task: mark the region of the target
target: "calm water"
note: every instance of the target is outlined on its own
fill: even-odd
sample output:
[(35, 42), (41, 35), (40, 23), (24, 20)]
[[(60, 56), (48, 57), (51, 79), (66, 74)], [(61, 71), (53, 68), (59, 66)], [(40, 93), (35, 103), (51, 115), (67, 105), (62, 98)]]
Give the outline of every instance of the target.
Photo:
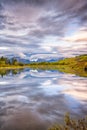
[(84, 117), (87, 113), (87, 78), (82, 77), (78, 77), (74, 75), (66, 74), (61, 73), (57, 71), (53, 71), (31, 70), (27, 69), (19, 72), (14, 72), (14, 73), (10, 71), (4, 77), (0, 76), (0, 130), (46, 130), (49, 126), (58, 122), (62, 122), (63, 117), (66, 112), (69, 112), (73, 118), (75, 118)]

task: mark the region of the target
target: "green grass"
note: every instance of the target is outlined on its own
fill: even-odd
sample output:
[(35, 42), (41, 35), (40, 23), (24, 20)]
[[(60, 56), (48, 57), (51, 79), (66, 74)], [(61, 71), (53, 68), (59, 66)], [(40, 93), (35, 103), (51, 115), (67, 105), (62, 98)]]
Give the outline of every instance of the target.
[(29, 67), (28, 65), (22, 65), (24, 66), (16, 65), (3, 65), (5, 66), (0, 66), (0, 70), (3, 69), (17, 69)]
[(87, 130), (87, 118), (83, 118), (78, 120), (73, 119), (68, 115), (70, 114), (66, 114), (64, 120), (64, 125), (60, 125), (60, 124), (55, 125), (48, 129), (49, 130)]
[(60, 60), (56, 62), (43, 62), (39, 63), (35, 62), (37, 63), (32, 63), (28, 65), (30, 68), (36, 69), (40, 69), (47, 70), (47, 69), (54, 70), (58, 70), (65, 73), (75, 74), (79, 76), (82, 76), (87, 77), (87, 55), (79, 55), (81, 56), (77, 56), (72, 58), (66, 58), (62, 60)]
[(26, 64), (20, 63), (16, 61), (17, 62), (13, 65), (5, 64), (0, 64), (0, 69), (14, 69), (29, 68), (37, 69), (48, 70), (56, 70), (66, 73), (75, 74), (79, 76), (87, 77), (87, 54), (83, 55), (82, 55), (70, 58), (65, 58), (65, 59), (54, 62), (36, 62), (28, 64)]

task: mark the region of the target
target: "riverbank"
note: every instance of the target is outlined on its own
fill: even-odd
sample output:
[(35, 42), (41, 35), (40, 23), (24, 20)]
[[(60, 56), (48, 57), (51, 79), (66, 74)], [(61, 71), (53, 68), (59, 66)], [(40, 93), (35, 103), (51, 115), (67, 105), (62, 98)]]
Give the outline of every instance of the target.
[(65, 59), (54, 62), (35, 62), (27, 64), (23, 64), (23, 62), (20, 66), (19, 64), (13, 65), (8, 65), (0, 66), (0, 69), (7, 69), (5, 70), (14, 69), (19, 69), (30, 68), (35, 69), (50, 70), (57, 70), (61, 72), (66, 73), (75, 74), (79, 76), (87, 77), (87, 55), (85, 54), (86, 55), (82, 55), (70, 58), (65, 58)]
[(39, 63), (35, 62), (37, 63), (32, 63), (28, 65), (30, 68), (37, 69), (41, 69), (45, 70), (49, 69), (52, 70), (56, 70), (66, 73), (75, 74), (79, 76), (87, 77), (87, 55), (81, 55), (79, 56), (78, 56), (70, 58), (66, 58), (62, 60), (60, 60), (56, 62), (43, 62)]
[(69, 114), (66, 114), (64, 118), (64, 125), (62, 124), (63, 125), (58, 124), (57, 126), (57, 124), (47, 130), (87, 130), (87, 118), (86, 117), (78, 120), (74, 119), (71, 118)]
[(0, 70), (3, 69), (9, 70), (10, 69), (19, 69), (28, 68), (30, 66), (28, 65), (19, 66), (19, 65), (14, 66), (11, 65), (7, 66), (0, 66)]

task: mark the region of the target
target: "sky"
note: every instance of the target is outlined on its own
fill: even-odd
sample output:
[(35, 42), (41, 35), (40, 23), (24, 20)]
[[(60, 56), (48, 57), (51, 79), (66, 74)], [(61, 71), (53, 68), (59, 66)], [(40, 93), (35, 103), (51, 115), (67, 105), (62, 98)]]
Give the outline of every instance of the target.
[(0, 0), (0, 56), (11, 56), (9, 55), (19, 56), (22, 58), (26, 58), (30, 55), (32, 55), (32, 57), (49, 57), (49, 55), (56, 57), (68, 57), (77, 55), (82, 54), (86, 54), (87, 52), (87, 0)]

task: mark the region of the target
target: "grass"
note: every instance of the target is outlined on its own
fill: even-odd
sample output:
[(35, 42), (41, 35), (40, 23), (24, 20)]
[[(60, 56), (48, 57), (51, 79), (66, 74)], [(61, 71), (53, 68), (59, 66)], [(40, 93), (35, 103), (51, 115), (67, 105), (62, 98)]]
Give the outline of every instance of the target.
[(50, 70), (56, 70), (66, 73), (75, 74), (79, 76), (87, 77), (87, 54), (84, 55), (82, 55), (70, 58), (65, 58), (65, 59), (54, 62), (36, 62), (28, 64), (22, 64), (24, 63), (13, 65), (6, 65), (6, 64), (2, 66), (1, 64), (0, 69), (14, 69), (29, 68), (35, 69)]
[(58, 70), (65, 73), (75, 74), (79, 76), (87, 77), (87, 55), (81, 55), (76, 57), (70, 58), (66, 58), (62, 60), (60, 60), (56, 62), (43, 62), (39, 63), (35, 62), (37, 63), (32, 63), (28, 65), (30, 68), (36, 69), (40, 69), (47, 70), (47, 69), (54, 70)]
[(64, 121), (64, 125), (60, 125), (60, 124), (52, 126), (52, 127), (47, 130), (87, 130), (87, 118), (83, 118), (78, 120), (72, 119), (69, 114), (66, 114), (65, 117)]
[(5, 66), (7, 65), (3, 66), (0, 66), (0, 70), (3, 69), (7, 69), (5, 70), (10, 69), (19, 69), (29, 67), (28, 65), (22, 65), (24, 66), (16, 65), (11, 65)]

